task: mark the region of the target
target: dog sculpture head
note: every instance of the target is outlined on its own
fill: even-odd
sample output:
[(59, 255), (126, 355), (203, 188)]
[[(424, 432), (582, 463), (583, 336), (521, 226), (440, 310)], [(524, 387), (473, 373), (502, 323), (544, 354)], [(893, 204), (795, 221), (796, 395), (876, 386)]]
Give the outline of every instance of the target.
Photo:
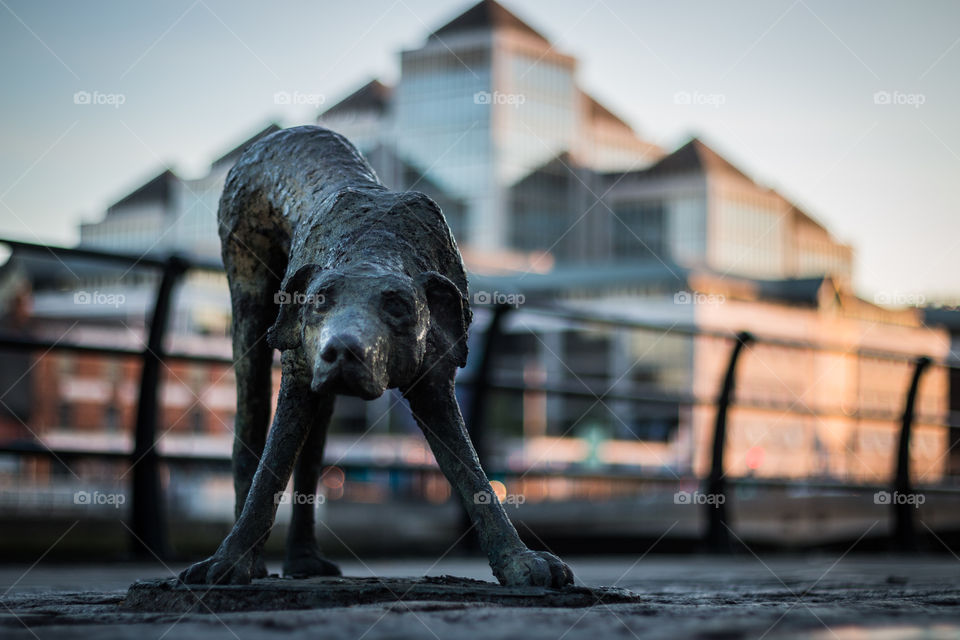
[(314, 263), (302, 267), (287, 279), (278, 298), (280, 308), (277, 319), (268, 335), (268, 343), (281, 350), (300, 349), (313, 392), (325, 391), (361, 397), (366, 400), (377, 398), (388, 388), (403, 388), (415, 382), (428, 353), (435, 354), (425, 360), (431, 364), (441, 359), (464, 367), (467, 352), (466, 343), (465, 298), (453, 282), (439, 273), (430, 271), (413, 278), (369, 266), (358, 265), (346, 270), (323, 269)]

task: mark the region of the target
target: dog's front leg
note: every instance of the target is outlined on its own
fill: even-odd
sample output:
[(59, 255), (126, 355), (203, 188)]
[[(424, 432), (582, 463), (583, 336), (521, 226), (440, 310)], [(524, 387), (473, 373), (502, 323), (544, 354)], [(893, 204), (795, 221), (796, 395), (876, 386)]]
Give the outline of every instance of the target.
[(273, 525), (280, 496), (287, 486), (294, 464), (314, 422), (318, 398), (298, 377), (289, 375), (285, 369), (283, 376), (277, 409), (262, 458), (259, 463), (240, 516), (231, 531), (213, 556), (188, 568), (180, 574), (181, 581), (190, 584), (248, 584), (251, 580), (255, 560), (259, 555)]
[(442, 471), (456, 491), (478, 532), (481, 547), (487, 556), (494, 574), (501, 584), (513, 586), (529, 585), (559, 587), (573, 582), (573, 574), (567, 566), (553, 554), (529, 550), (521, 540), (489, 483), (465, 428), (454, 391), (453, 379), (451, 375), (424, 379), (405, 393), (414, 416), (426, 438)]

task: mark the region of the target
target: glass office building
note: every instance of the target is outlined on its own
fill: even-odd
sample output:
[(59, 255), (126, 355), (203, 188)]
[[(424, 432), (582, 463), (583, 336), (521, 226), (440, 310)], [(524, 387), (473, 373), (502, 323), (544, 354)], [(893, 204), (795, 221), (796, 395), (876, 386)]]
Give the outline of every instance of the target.
[[(423, 191), (438, 201), (459, 244), (469, 255), (489, 263), (599, 265), (610, 263), (665, 263), (764, 280), (828, 275), (849, 280), (852, 261), (851, 247), (835, 241), (823, 226), (777, 193), (754, 182), (701, 140), (692, 140), (669, 154), (641, 137), (631, 127), (578, 86), (576, 58), (556, 50), (545, 36), (493, 0), (483, 0), (429, 34), (421, 47), (400, 52), (400, 76), (394, 87), (372, 80), (321, 113), (318, 122), (347, 136), (365, 154), (387, 187)], [(81, 244), (127, 251), (178, 251), (218, 258), (215, 211), (226, 172), (248, 143), (277, 129), (272, 124), (213, 163), (207, 176), (189, 181), (167, 171), (117, 202), (102, 221), (81, 226)]]
[[(377, 99), (389, 89), (372, 82), (322, 114), (319, 121), (357, 141), (383, 179), (392, 187), (422, 190), (441, 202), (459, 244), (484, 252), (550, 250), (566, 258), (578, 252), (557, 241), (560, 231), (575, 221), (583, 194), (570, 198), (571, 179), (578, 170), (626, 170), (646, 167), (664, 154), (659, 148), (638, 136), (628, 125), (581, 90), (576, 81), (577, 59), (554, 50), (548, 39), (496, 2), (484, 0), (430, 34), (422, 47), (400, 52), (400, 79), (386, 99)], [(374, 122), (378, 123), (379, 136), (369, 136)]]
[(669, 154), (648, 141), (577, 85), (577, 59), (556, 50), (545, 36), (493, 0), (483, 0), (430, 34), (421, 47), (400, 53), (400, 77), (394, 88), (373, 81), (324, 112), (318, 121), (356, 141), (388, 187), (423, 191), (439, 202), (461, 247), (482, 255), (548, 253), (553, 264), (662, 263), (709, 269), (747, 277), (773, 279), (827, 275), (849, 279), (853, 251), (833, 239), (828, 231), (777, 193), (754, 182), (703, 142), (695, 139)]

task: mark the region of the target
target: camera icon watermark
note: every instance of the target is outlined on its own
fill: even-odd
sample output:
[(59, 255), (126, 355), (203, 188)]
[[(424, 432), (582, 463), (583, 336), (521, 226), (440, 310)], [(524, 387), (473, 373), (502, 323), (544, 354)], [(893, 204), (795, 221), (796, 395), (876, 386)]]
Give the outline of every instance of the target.
[(516, 308), (525, 303), (525, 295), (518, 293), (503, 293), (496, 291), (491, 292), (485, 291), (479, 291), (474, 294), (473, 298), (474, 304), (483, 305), (505, 305), (512, 306)]
[(726, 496), (723, 494), (716, 494), (704, 493), (697, 491), (692, 492), (684, 491), (677, 491), (673, 497), (674, 504), (683, 505), (697, 505), (699, 506), (708, 505), (716, 508), (726, 503)]
[(491, 504), (496, 500), (495, 494), (491, 492), (487, 491), (479, 491), (474, 494), (473, 498), (474, 504), (480, 505), (484, 505)]
[(101, 105), (112, 106), (117, 109), (126, 102), (126, 98), (125, 94), (119, 93), (105, 93), (98, 91), (88, 91), (82, 90), (73, 93), (73, 102), (77, 105)]
[(896, 90), (892, 91), (880, 90), (873, 93), (873, 101), (875, 105), (911, 106), (918, 109), (925, 104), (926, 100), (925, 94), (919, 93), (907, 93)]
[(492, 92), (484, 91), (479, 91), (474, 93), (473, 100), (475, 104), (486, 105), (500, 104), (513, 106), (517, 108), (526, 102), (526, 98), (524, 94), (505, 93), (497, 91)]
[(73, 503), (77, 505), (108, 505), (118, 509), (126, 502), (126, 496), (122, 493), (104, 493), (97, 491), (90, 492), (80, 490), (73, 493)]
[(879, 491), (874, 494), (873, 498), (874, 504), (881, 505), (907, 505), (912, 506), (917, 509), (926, 502), (926, 498), (924, 494), (920, 493), (908, 493)]
[(73, 300), (74, 304), (81, 305), (92, 305), (111, 306), (118, 308), (126, 302), (125, 295), (121, 294), (108, 293), (104, 293), (97, 291), (89, 292), (82, 290), (74, 293)]

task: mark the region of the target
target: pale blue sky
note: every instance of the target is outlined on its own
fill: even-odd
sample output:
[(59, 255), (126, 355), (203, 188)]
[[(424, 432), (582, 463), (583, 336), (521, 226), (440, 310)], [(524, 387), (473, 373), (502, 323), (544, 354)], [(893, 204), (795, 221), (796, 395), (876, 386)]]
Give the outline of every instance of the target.
[[(553, 40), (557, 48), (580, 58), (580, 82), (645, 135), (671, 149), (695, 132), (752, 175), (796, 201), (857, 250), (857, 285), (861, 294), (960, 295), (960, 1), (774, 0), (686, 2), (507, 0), (503, 3)], [(0, 235), (61, 243), (76, 242), (78, 222), (100, 218), (104, 207), (168, 164), (189, 175), (199, 174), (210, 160), (274, 118), (287, 126), (311, 121), (316, 111), (308, 106), (277, 106), (272, 96), (278, 91), (323, 94), (329, 105), (373, 76), (390, 81), (398, 75), (398, 50), (419, 45), (427, 33), (472, 4), (468, 1), (393, 0), (353, 2), (241, 2), (234, 0), (172, 0), (163, 2), (0, 0)], [(125, 96), (122, 106), (73, 104), (77, 90)], [(721, 96), (722, 105), (677, 105), (673, 98), (678, 91)], [(876, 91), (887, 91), (924, 104), (875, 104)]]

